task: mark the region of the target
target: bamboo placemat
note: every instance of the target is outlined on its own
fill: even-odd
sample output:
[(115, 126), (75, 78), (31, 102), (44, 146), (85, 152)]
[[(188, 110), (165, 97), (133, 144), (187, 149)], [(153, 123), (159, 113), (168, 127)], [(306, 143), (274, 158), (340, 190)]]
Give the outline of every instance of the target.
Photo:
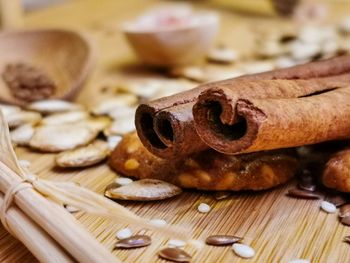
[[(293, 182), (289, 184), (269, 191), (255, 193), (251, 192), (238, 193), (226, 200), (216, 201), (210, 193), (195, 191), (187, 191), (175, 198), (159, 202), (140, 203), (124, 202), (123, 204), (139, 215), (148, 218), (163, 218), (169, 223), (183, 226), (193, 230), (194, 238), (203, 239), (210, 234), (233, 234), (244, 237), (244, 242), (251, 245), (258, 254), (248, 262), (287, 262), (292, 259), (303, 258), (316, 262), (350, 262), (350, 246), (342, 241), (343, 236), (350, 235), (350, 229), (340, 224), (336, 214), (325, 214), (318, 209), (321, 201), (297, 200), (284, 195)], [(136, 15), (159, 2), (155, 0), (142, 1), (134, 0), (123, 1), (107, 0), (79, 0), (27, 15), (24, 22), (28, 28), (41, 27), (58, 27), (82, 29), (89, 32), (96, 41), (96, 45), (99, 52), (99, 60), (96, 70), (79, 98), (82, 103), (91, 103), (96, 96), (96, 91), (106, 79), (115, 78), (145, 77), (150, 75), (132, 63), (134, 58), (118, 27), (119, 23)], [(17, 151), (19, 158), (29, 160), (32, 164), (30, 169), (41, 177), (56, 180), (78, 182), (84, 186), (102, 194), (105, 186), (115, 179), (116, 174), (105, 164), (82, 170), (61, 170), (53, 169), (53, 155), (36, 153), (20, 148)], [(218, 41), (247, 52), (251, 49), (252, 35), (247, 33), (253, 28), (270, 26), (274, 28), (289, 25), (286, 21), (264, 18), (246, 18), (222, 10), (222, 27)], [(128, 222), (115, 222), (91, 216), (78, 212), (76, 216), (82, 224), (88, 228), (96, 238), (112, 251), (115, 240), (115, 231), (126, 226)], [(35, 262), (35, 258), (0, 226), (0, 262)], [(125, 262), (163, 262), (156, 257), (157, 250), (167, 242), (166, 238), (155, 236), (152, 232), (148, 232), (153, 238), (152, 246), (133, 250), (117, 250), (112, 252)], [(212, 247), (206, 246), (198, 252), (192, 248), (185, 248), (193, 257), (193, 262), (247, 262), (234, 255), (230, 247)], [(201, 201), (212, 205), (212, 211), (207, 214), (197, 213), (197, 206)], [(336, 16), (346, 13), (346, 7), (336, 8)], [(144, 233), (142, 229), (132, 226), (133, 231)]]

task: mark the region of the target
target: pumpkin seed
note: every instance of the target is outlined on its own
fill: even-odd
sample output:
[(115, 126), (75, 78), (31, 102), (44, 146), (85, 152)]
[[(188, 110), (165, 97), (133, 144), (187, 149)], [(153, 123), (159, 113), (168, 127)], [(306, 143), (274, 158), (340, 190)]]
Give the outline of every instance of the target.
[(91, 112), (96, 115), (104, 115), (108, 114), (114, 110), (118, 109), (118, 107), (125, 106), (132, 106), (136, 104), (137, 104), (138, 100), (137, 96), (133, 94), (120, 94), (115, 97), (107, 99), (108, 100), (103, 100), (96, 105), (92, 107)]
[(42, 101), (37, 101), (28, 105), (28, 109), (39, 112), (45, 114), (57, 113), (62, 112), (78, 110), (82, 109), (82, 106), (77, 104), (62, 100), (40, 100)]
[(39, 113), (27, 111), (19, 111), (21, 112), (16, 112), (5, 117), (8, 124), (10, 128), (14, 128), (25, 124), (30, 124), (34, 125), (38, 123), (41, 119), (41, 115)]
[(97, 131), (93, 129), (85, 124), (78, 123), (76, 124), (50, 125), (46, 126), (42, 126), (36, 129), (32, 138), (29, 143), (30, 147), (45, 152), (57, 152), (74, 149), (80, 146), (86, 145), (91, 141), (97, 136)]
[(255, 256), (255, 252), (253, 248), (247, 245), (238, 243), (234, 243), (232, 246), (233, 251), (239, 256), (243, 258), (251, 258)]
[(179, 187), (163, 181), (154, 179), (142, 179), (119, 187), (115, 184), (116, 187), (111, 187), (107, 188), (104, 195), (112, 199), (144, 201), (160, 200), (172, 197), (178, 195), (183, 191)]
[(239, 56), (237, 52), (229, 48), (225, 47), (219, 47), (210, 51), (208, 55), (207, 54), (207, 59), (212, 62), (227, 64), (231, 63), (235, 61), (239, 58)]
[(14, 143), (21, 146), (27, 146), (34, 133), (34, 129), (32, 125), (30, 124), (25, 124), (18, 127), (10, 132), (11, 140)]
[(104, 134), (105, 136), (118, 135), (123, 135), (130, 132), (135, 130), (134, 117), (133, 115), (132, 118), (128, 117), (120, 118), (114, 121), (108, 128), (104, 130)]
[(57, 166), (62, 167), (68, 167), (72, 168), (79, 167), (85, 167), (93, 165), (98, 163), (104, 160), (107, 156), (109, 152), (108, 145), (105, 141), (97, 140), (89, 145), (75, 149), (69, 151), (63, 152), (56, 156), (56, 162)]
[(45, 125), (56, 125), (68, 123), (72, 123), (87, 119), (89, 116), (89, 114), (87, 112), (83, 111), (71, 111), (69, 112), (57, 113), (44, 118), (41, 122)]
[(5, 117), (12, 114), (17, 113), (21, 111), (21, 108), (16, 106), (3, 104), (0, 104), (0, 109)]

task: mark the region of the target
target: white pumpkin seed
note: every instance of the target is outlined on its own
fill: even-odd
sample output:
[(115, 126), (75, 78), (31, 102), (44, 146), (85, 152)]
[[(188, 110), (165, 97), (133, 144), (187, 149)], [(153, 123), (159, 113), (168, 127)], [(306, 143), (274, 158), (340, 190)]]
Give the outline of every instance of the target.
[(107, 156), (109, 152), (108, 145), (105, 141), (97, 140), (96, 141), (87, 146), (82, 147), (61, 153), (56, 156), (56, 162), (57, 166), (62, 167), (69, 167), (73, 168), (78, 167), (85, 167), (93, 165), (98, 163), (104, 160)]
[(123, 186), (112, 188), (108, 188), (105, 192), (105, 196), (114, 199), (128, 200), (143, 201), (160, 200), (172, 197), (181, 193), (183, 191), (179, 187), (163, 181), (154, 179), (141, 179), (143, 180), (135, 181)]
[(136, 95), (132, 94), (120, 94), (112, 98), (106, 99), (108, 100), (103, 100), (96, 105), (92, 107), (91, 112), (96, 115), (105, 115), (121, 106), (131, 106), (135, 105), (138, 101), (138, 99)]
[(116, 120), (106, 129), (104, 131), (105, 136), (118, 135), (123, 135), (130, 132), (135, 130), (134, 117), (133, 115), (131, 119), (131, 117), (127, 118), (129, 117), (120, 118)]
[(57, 113), (62, 112), (77, 110), (83, 109), (82, 108), (82, 106), (77, 104), (62, 100), (40, 100), (42, 101), (37, 101), (30, 104), (29, 103), (28, 109), (39, 112), (45, 114)]
[(185, 247), (186, 243), (185, 241), (176, 239), (170, 239), (167, 244), (168, 247), (182, 248)]
[(164, 88), (164, 83), (158, 79), (148, 79), (148, 80), (137, 82), (131, 83), (128, 85), (117, 89), (119, 90), (129, 92), (136, 95), (141, 97), (150, 98), (154, 96), (163, 86)]
[(215, 62), (228, 64), (238, 60), (239, 56), (238, 52), (229, 48), (225, 47), (220, 47), (212, 50), (211, 50), (207, 56), (208, 60)]
[(85, 124), (78, 123), (76, 124), (50, 125), (46, 126), (42, 126), (36, 129), (32, 138), (29, 143), (30, 147), (45, 152), (57, 152), (74, 149), (74, 148), (88, 144), (91, 141), (97, 136), (98, 132)]
[(335, 213), (337, 209), (335, 205), (327, 201), (322, 201), (321, 204), (321, 209), (327, 213)]
[(11, 140), (14, 143), (21, 146), (25, 146), (29, 144), (29, 142), (32, 137), (34, 133), (34, 129), (32, 125), (30, 124), (25, 124), (18, 127), (10, 132)]
[(115, 147), (121, 142), (122, 138), (122, 136), (115, 135), (113, 136), (108, 136), (107, 138), (108, 146), (110, 150), (114, 150)]
[(7, 116), (21, 111), (21, 108), (16, 106), (8, 105), (4, 104), (0, 104), (0, 109), (5, 117)]
[(168, 224), (167, 223), (165, 220), (161, 219), (153, 219), (149, 221), (151, 222), (150, 223), (154, 225), (160, 227), (162, 227)]
[(185, 66), (187, 67), (182, 67), (174, 68), (170, 70), (169, 74), (175, 77), (182, 77), (199, 82), (204, 82), (206, 79), (206, 75), (204, 69), (200, 67), (196, 66)]
[(40, 114), (36, 112), (24, 111), (19, 111), (21, 112), (16, 112), (5, 117), (8, 124), (10, 128), (14, 128), (25, 124), (30, 124), (34, 125), (41, 121), (41, 116)]
[(72, 123), (87, 119), (89, 116), (89, 114), (87, 112), (83, 111), (68, 111), (70, 112), (57, 113), (46, 117), (42, 119), (42, 123), (46, 125), (56, 125), (68, 123)]
[(290, 50), (292, 58), (298, 61), (308, 60), (315, 56), (319, 53), (321, 52), (321, 47), (319, 44), (311, 43), (304, 43), (297, 41), (295, 43), (291, 44), (291, 50)]
[(275, 64), (276, 68), (286, 68), (294, 66), (297, 64), (293, 59), (287, 56), (284, 56), (280, 57), (275, 60)]
[(86, 120), (83, 120), (82, 123), (84, 123), (98, 132), (98, 133), (108, 128), (111, 124), (111, 119), (108, 117), (103, 116), (99, 116), (99, 117), (90, 118)]
[(211, 209), (211, 208), (208, 204), (204, 203), (200, 203), (198, 207), (198, 211), (201, 213), (208, 213)]
[(133, 180), (129, 178), (123, 177), (119, 177), (115, 179), (114, 182), (119, 185), (122, 186), (122, 185), (126, 185), (133, 182)]
[(246, 74), (252, 74), (264, 72), (269, 71), (274, 69), (274, 64), (271, 62), (268, 61), (264, 62), (254, 62), (248, 63), (242, 66), (241, 70)]
[(251, 258), (255, 256), (255, 252), (253, 248), (247, 245), (238, 243), (234, 243), (232, 246), (233, 251), (239, 256), (243, 258)]
[(117, 108), (116, 108), (107, 114), (113, 119), (117, 119), (126, 117), (130, 117), (133, 118), (134, 114), (135, 116), (136, 108), (134, 107), (125, 106), (121, 106)]
[(126, 228), (122, 229), (116, 232), (116, 236), (119, 240), (131, 237), (133, 234), (130, 228)]

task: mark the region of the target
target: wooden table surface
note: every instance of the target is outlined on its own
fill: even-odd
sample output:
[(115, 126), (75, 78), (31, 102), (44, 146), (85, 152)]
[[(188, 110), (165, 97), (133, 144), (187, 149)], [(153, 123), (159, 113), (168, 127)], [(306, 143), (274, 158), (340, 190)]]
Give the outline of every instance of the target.
[[(320, 201), (297, 200), (284, 196), (291, 184), (269, 191), (255, 193), (247, 192), (234, 194), (231, 198), (217, 202), (210, 193), (188, 191), (176, 198), (160, 202), (142, 203), (125, 203), (125, 205), (141, 216), (149, 218), (162, 218), (169, 222), (187, 227), (192, 230), (195, 238), (202, 239), (211, 234), (233, 234), (245, 237), (244, 242), (251, 245), (258, 254), (252, 260), (243, 260), (234, 255), (230, 247), (205, 247), (199, 251), (190, 248), (186, 249), (193, 257), (193, 262), (287, 262), (298, 257), (308, 259), (312, 262), (350, 262), (350, 246), (342, 241), (342, 237), (350, 234), (350, 229), (340, 224), (336, 214), (327, 214), (319, 211)], [(140, 66), (118, 28), (121, 22), (132, 18), (161, 1), (154, 0), (76, 0), (28, 14), (25, 18), (25, 28), (50, 27), (75, 29), (87, 31), (95, 42), (98, 58), (97, 65), (86, 86), (78, 98), (79, 102), (87, 104), (93, 102), (98, 88), (107, 81), (135, 77), (151, 76), (157, 73), (147, 72)], [(53, 155), (43, 155), (19, 148), (17, 152), (20, 159), (26, 159), (32, 162), (32, 170), (42, 177), (57, 180), (78, 182), (99, 193), (117, 176), (104, 164), (87, 169), (68, 172), (53, 170)], [(282, 26), (288, 26), (288, 22), (271, 18), (244, 17), (221, 9), (222, 25), (218, 41), (248, 53), (252, 46), (252, 29), (267, 28), (273, 30)], [(111, 250), (115, 241), (114, 232), (128, 224), (124, 222), (115, 222), (78, 213), (77, 217), (97, 238)], [(36, 261), (27, 249), (0, 227), (0, 262), (32, 262)], [(133, 250), (114, 251), (113, 253), (125, 262), (160, 262), (155, 253), (168, 239), (157, 237), (151, 247)], [(333, 18), (345, 16), (350, 6), (344, 3), (333, 7)], [(212, 206), (212, 211), (207, 214), (200, 214), (195, 210), (199, 202), (206, 202)], [(132, 227), (136, 232), (141, 230)], [(200, 5), (199, 1), (193, 1)]]

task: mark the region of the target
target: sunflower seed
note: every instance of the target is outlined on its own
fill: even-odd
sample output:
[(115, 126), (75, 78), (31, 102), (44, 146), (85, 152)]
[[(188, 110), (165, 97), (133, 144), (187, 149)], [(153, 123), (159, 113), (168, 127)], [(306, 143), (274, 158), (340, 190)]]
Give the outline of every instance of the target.
[(185, 241), (176, 239), (170, 239), (167, 244), (168, 247), (172, 247), (181, 248), (185, 247), (186, 243)]
[(83, 124), (78, 123), (76, 124), (52, 125), (39, 127), (35, 130), (34, 134), (29, 143), (30, 147), (45, 152), (57, 152), (74, 149), (77, 147), (82, 146), (87, 144), (91, 141), (97, 136), (97, 132), (88, 126)]
[(72, 150), (63, 152), (56, 156), (56, 162), (57, 166), (66, 168), (67, 167), (73, 168), (78, 167), (85, 167), (93, 165), (98, 163), (104, 160), (107, 156), (109, 152), (108, 145), (105, 141), (97, 140), (89, 145)]
[(114, 199), (128, 200), (143, 201), (160, 200), (172, 197), (181, 193), (182, 192), (180, 188), (176, 186), (166, 182), (160, 180), (152, 179), (141, 179), (143, 180), (135, 181), (126, 185), (118, 187), (106, 189), (105, 196)]
[(125, 228), (123, 229), (122, 229), (116, 232), (116, 237), (120, 240), (127, 239), (125, 238), (130, 238), (132, 236), (132, 232), (130, 228)]
[(67, 211), (71, 213), (75, 213), (81, 210), (73, 206), (69, 205), (64, 205), (64, 207)]
[(129, 178), (123, 177), (119, 177), (115, 179), (114, 182), (120, 186), (125, 185), (126, 185), (133, 182), (133, 180)]
[(222, 63), (227, 64), (231, 63), (235, 61), (239, 58), (239, 56), (237, 52), (229, 48), (224, 47), (221, 47), (211, 50), (207, 56), (207, 59), (212, 62)]
[(234, 243), (232, 246), (233, 251), (239, 256), (243, 258), (251, 258), (255, 256), (255, 252), (253, 248), (249, 246), (244, 244)]
[(321, 195), (319, 193), (315, 192), (307, 191), (295, 188), (288, 190), (288, 195), (292, 197), (307, 199), (320, 199), (321, 197)]
[(339, 210), (339, 217), (342, 218), (346, 217), (350, 217), (350, 204), (346, 204), (346, 205), (341, 206)]
[(10, 132), (11, 140), (14, 143), (18, 145), (23, 146), (28, 145), (28, 144), (34, 133), (34, 129), (32, 125), (29, 124), (25, 124), (18, 127)]
[(27, 111), (19, 111), (21, 112), (16, 112), (5, 117), (6, 121), (7, 121), (10, 128), (14, 128), (25, 124), (30, 124), (34, 125), (38, 123), (41, 119), (41, 115), (39, 113)]
[(160, 258), (161, 258), (176, 262), (190, 262), (191, 258), (191, 256), (183, 250), (178, 248), (165, 248), (161, 250), (160, 250), (158, 254)]
[(115, 97), (105, 100), (102, 101), (91, 109), (91, 112), (96, 115), (104, 115), (108, 114), (114, 110), (118, 109), (118, 107), (125, 106), (132, 106), (137, 104), (138, 98), (133, 94), (120, 94)]
[(211, 209), (211, 208), (208, 204), (204, 203), (200, 203), (198, 207), (198, 211), (201, 213), (208, 213)]
[[(348, 203), (349, 201), (344, 195), (336, 194), (334, 195), (330, 195), (325, 198), (325, 201), (327, 201), (333, 204), (337, 207), (343, 206), (344, 205)], [(350, 210), (350, 207), (349, 208)]]
[(30, 104), (27, 108), (31, 110), (46, 114), (56, 113), (69, 111), (78, 110), (82, 109), (82, 106), (77, 104), (62, 100), (41, 100)]
[(231, 194), (231, 192), (227, 191), (219, 191), (214, 193), (214, 197), (216, 200), (220, 200), (228, 198)]
[(231, 235), (213, 235), (206, 238), (206, 244), (215, 246), (219, 246), (232, 245), (233, 243), (240, 242), (244, 238)]
[(345, 225), (350, 226), (350, 216), (345, 216), (347, 217), (342, 217), (341, 219), (341, 223), (343, 223)]
[(57, 125), (61, 124), (72, 123), (87, 119), (89, 116), (89, 114), (87, 112), (83, 111), (71, 111), (69, 112), (57, 113), (44, 118), (42, 121), (42, 124), (47, 125)]
[(126, 238), (120, 240), (115, 244), (115, 248), (123, 248), (127, 249), (132, 248), (138, 248), (147, 246), (151, 244), (151, 239), (149, 236), (145, 235), (137, 235)]
[(328, 213), (335, 213), (337, 208), (336, 207), (335, 205), (331, 203), (326, 201), (322, 201), (321, 204), (321, 206), (320, 206), (322, 210)]

